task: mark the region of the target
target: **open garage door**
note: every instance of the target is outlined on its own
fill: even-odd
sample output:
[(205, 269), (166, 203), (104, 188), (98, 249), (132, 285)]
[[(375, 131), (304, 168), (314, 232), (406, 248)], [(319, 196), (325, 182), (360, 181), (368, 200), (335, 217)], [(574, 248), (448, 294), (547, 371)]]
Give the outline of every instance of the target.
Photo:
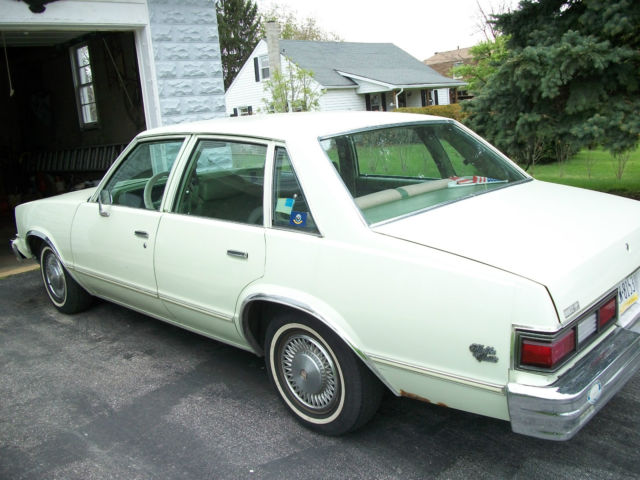
[(134, 33), (125, 31), (116, 32), (17, 30), (0, 31), (0, 150), (0, 215), (9, 213), (16, 204), (32, 199), (72, 190), (99, 179), (124, 147), (137, 133), (145, 129), (145, 116), (136, 51)]

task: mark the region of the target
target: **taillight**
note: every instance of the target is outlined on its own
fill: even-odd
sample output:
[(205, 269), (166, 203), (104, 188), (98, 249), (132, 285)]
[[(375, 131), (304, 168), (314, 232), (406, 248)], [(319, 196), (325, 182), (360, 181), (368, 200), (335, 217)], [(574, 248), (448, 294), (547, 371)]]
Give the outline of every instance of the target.
[(518, 333), (519, 351), (519, 366), (525, 368), (551, 370), (557, 369), (576, 353), (581, 351), (594, 341), (613, 324), (618, 315), (617, 292), (614, 292), (578, 318), (563, 330), (552, 334), (540, 332), (527, 332), (523, 331)]
[(561, 336), (549, 342), (541, 340), (523, 338), (520, 351), (520, 364), (524, 366), (528, 366), (548, 368), (553, 368), (566, 358), (569, 354), (575, 350), (575, 331), (571, 329)]
[(598, 309), (598, 323), (599, 329), (603, 328), (607, 324), (616, 317), (617, 312), (617, 308), (616, 295)]

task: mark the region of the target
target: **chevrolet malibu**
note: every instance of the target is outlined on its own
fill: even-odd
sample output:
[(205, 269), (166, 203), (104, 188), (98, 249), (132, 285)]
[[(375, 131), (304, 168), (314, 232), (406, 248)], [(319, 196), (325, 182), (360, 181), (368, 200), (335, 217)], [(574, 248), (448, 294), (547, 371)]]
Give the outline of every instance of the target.
[(449, 119), (395, 113), (345, 112), (256, 116), (165, 127), (140, 133), (118, 158), (97, 187), (24, 204), (16, 207), (17, 235), (11, 244), (18, 258), (39, 258), (44, 288), (55, 308), (70, 315), (89, 307), (95, 296), (265, 357), (266, 371), (278, 395), (297, 420), (316, 431), (336, 435), (362, 427), (375, 413), (385, 388), (399, 395), (509, 421), (514, 432), (554, 440), (570, 439), (640, 368), (640, 202), (537, 181), (468, 129)]

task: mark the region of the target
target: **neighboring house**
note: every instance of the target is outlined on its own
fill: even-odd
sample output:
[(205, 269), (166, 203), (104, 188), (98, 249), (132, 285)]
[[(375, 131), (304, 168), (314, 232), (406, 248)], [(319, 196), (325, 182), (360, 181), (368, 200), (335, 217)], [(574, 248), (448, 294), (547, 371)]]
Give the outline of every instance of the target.
[(228, 115), (246, 115), (265, 110), (263, 99), (267, 94), (264, 89), (264, 82), (270, 77), (274, 65), (284, 70), (291, 64), (313, 72), (316, 90), (323, 92), (318, 103), (321, 111), (337, 110), (392, 110), (398, 107), (416, 107), (451, 103), (451, 92), (466, 83), (441, 75), (393, 44), (385, 43), (328, 42), (283, 40), (279, 38), (279, 27), (271, 21), (267, 26), (267, 38), (260, 41), (225, 94), (226, 110)]
[(121, 148), (139, 131), (157, 126), (224, 116), (224, 92), (215, 6), (211, 0), (23, 0), (0, 0), (0, 166), (3, 170), (0, 186), (0, 198), (34, 188), (27, 178), (37, 176), (38, 190), (45, 190), (45, 182), (54, 182), (59, 190), (61, 183), (99, 178)]
[[(475, 63), (471, 51), (471, 46), (454, 50), (442, 52), (437, 52), (431, 57), (423, 61), (423, 63), (429, 66), (442, 75), (447, 76), (451, 76), (455, 79), (460, 80), (464, 80), (460, 77), (458, 77), (453, 74), (453, 68), (458, 66), (471, 64)], [(459, 89), (457, 93), (458, 100), (463, 100), (471, 97), (465, 89)]]

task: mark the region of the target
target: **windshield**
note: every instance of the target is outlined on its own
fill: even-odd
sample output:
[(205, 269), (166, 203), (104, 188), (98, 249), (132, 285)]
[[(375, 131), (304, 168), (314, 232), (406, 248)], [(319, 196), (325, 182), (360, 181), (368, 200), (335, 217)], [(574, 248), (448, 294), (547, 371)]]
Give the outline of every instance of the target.
[(321, 140), (321, 145), (336, 168), (367, 222), (372, 224), (403, 216), (498, 188), (528, 178), (508, 160), (475, 137), (453, 123), (444, 121), (435, 123), (414, 124), (372, 129), (330, 137)]

